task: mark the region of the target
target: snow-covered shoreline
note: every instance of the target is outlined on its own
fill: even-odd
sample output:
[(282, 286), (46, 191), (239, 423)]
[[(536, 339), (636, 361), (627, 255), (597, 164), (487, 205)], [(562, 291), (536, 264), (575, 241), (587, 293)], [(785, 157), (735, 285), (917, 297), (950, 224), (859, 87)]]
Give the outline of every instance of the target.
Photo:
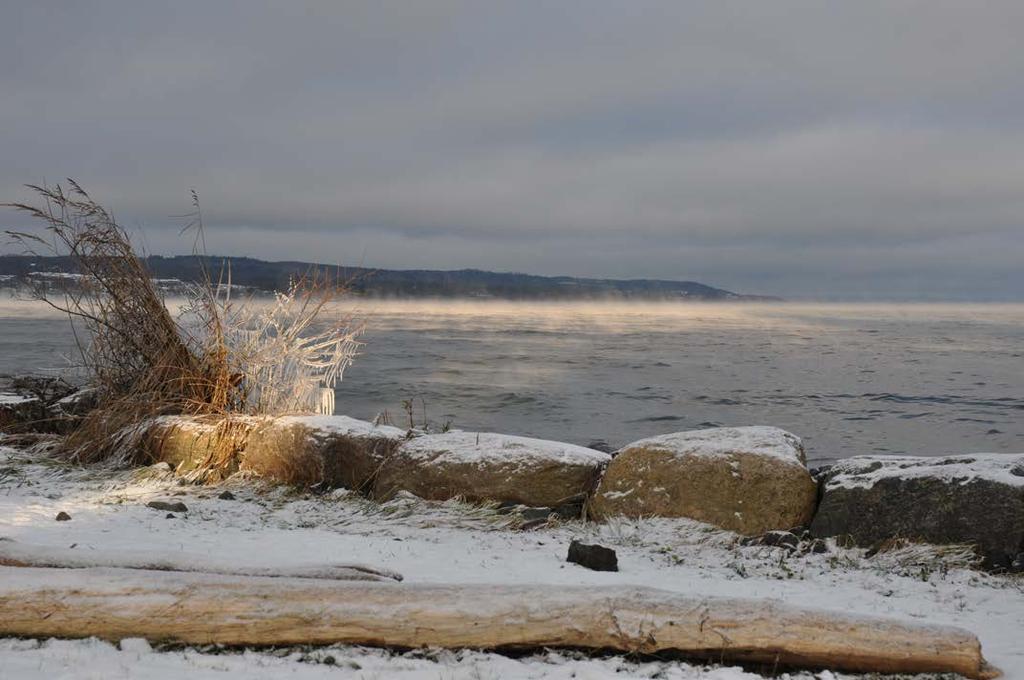
[[(956, 555), (944, 562), (932, 549), (909, 547), (866, 558), (863, 551), (833, 547), (826, 553), (791, 554), (782, 548), (740, 545), (737, 536), (693, 521), (676, 519), (615, 520), (602, 524), (566, 522), (524, 532), (519, 517), (456, 502), (428, 503), (404, 495), (382, 505), (343, 491), (320, 496), (305, 495), (239, 478), (227, 483), (235, 500), (217, 498), (223, 488), (182, 485), (161, 466), (130, 472), (67, 470), (27, 458), (23, 452), (3, 448), (0, 453), (0, 536), (41, 545), (86, 550), (154, 550), (195, 554), (267, 566), (296, 566), (314, 561), (360, 562), (396, 569), (411, 583), (525, 583), (652, 586), (682, 593), (779, 598), (796, 605), (965, 627), (980, 637), (986, 657), (1010, 678), (1024, 678), (1024, 651), (1019, 642), (1024, 626), (1024, 579), (986, 574), (956, 566)], [(265, 651), (218, 655), (192, 650), (151, 653), (129, 643), (126, 652), (96, 641), (28, 642), (0, 641), (0, 677), (48, 678), (57, 677), (225, 677), (229, 671), (253, 677), (572, 677), (679, 677), (745, 678), (744, 671), (670, 662), (633, 663), (619, 658), (592, 659), (563, 654), (515, 659), (483, 653), (443, 653), (434, 658), (382, 654), (376, 650), (344, 649), (269, 653)], [(565, 562), (566, 547), (573, 538), (614, 547), (619, 552), (620, 572), (593, 572)], [(144, 505), (154, 499), (182, 501), (189, 509), (172, 517)], [(360, 668), (311, 662), (310, 656), (354, 661)], [(53, 521), (61, 510), (71, 515), (71, 521)]]

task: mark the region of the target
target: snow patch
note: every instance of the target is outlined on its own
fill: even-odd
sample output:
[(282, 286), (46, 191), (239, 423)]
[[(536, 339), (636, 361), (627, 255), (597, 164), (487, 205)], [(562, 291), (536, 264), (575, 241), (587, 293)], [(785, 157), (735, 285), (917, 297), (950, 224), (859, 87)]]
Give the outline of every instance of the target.
[[(516, 658), (480, 651), (417, 650), (401, 653), (359, 647), (333, 646), (319, 649), (287, 648), (272, 651), (228, 650), (208, 654), (191, 647), (152, 654), (125, 650), (99, 640), (7, 640), (0, 640), (0, 677), (22, 680), (135, 680), (142, 677), (148, 680), (278, 680), (283, 677), (298, 680), (496, 680), (500, 678), (564, 680), (621, 680), (625, 678), (672, 680), (763, 680), (763, 676), (735, 667), (713, 667), (666, 661), (634, 661), (621, 656), (600, 658), (572, 652), (549, 652)], [(814, 673), (788, 674), (795, 680), (814, 680)]]
[(459, 464), (472, 463), (532, 463), (555, 462), (566, 465), (601, 465), (611, 460), (611, 456), (603, 452), (567, 443), (501, 434), (453, 431), (447, 433), (421, 436), (407, 442), (401, 449), (403, 454), (414, 460), (426, 460), (439, 463)]
[(36, 401), (36, 399), (32, 397), (27, 397), (14, 393), (0, 392), (0, 406), (11, 406), (18, 405), (34, 401)]
[(405, 439), (406, 431), (387, 425), (376, 425), (370, 422), (364, 421), (341, 415), (308, 415), (306, 416), (286, 416), (277, 418), (276, 422), (286, 426), (294, 424), (303, 425), (317, 431), (347, 436), (368, 437), (379, 437), (391, 439)]
[(786, 463), (805, 466), (806, 460), (802, 442), (799, 437), (779, 428), (766, 426), (716, 428), (672, 433), (643, 439), (624, 446), (622, 451), (637, 448), (659, 449), (680, 456), (726, 457), (743, 453), (774, 458)]
[(975, 453), (942, 457), (891, 456), (859, 456), (839, 461), (829, 469), (829, 480), (826, 485), (826, 489), (849, 488), (870, 488), (883, 479), (934, 479), (957, 484), (966, 484), (978, 480), (1000, 483), (1015, 487), (1024, 488), (1024, 453)]
[(150, 653), (153, 651), (151, 646), (147, 640), (143, 638), (124, 638), (119, 643), (120, 651), (138, 654), (143, 654)]

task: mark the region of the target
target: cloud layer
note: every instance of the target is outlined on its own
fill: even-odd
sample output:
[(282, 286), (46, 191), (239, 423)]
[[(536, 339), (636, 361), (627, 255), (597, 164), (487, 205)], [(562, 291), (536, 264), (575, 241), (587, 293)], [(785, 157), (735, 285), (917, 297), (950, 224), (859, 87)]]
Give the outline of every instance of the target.
[(0, 197), (24, 199), (20, 184), (75, 176), (141, 234), (151, 252), (186, 252), (172, 216), (188, 210), (187, 190), (200, 191), (213, 251), (275, 259), (309, 259), (401, 268), (486, 268), (547, 274), (694, 279), (736, 290), (796, 296), (1024, 299), (1024, 51), (1018, 46), (1024, 8), (1020, 2), (619, 2), (583, 1), (496, 3), (443, 1), (383, 2), (203, 2), (11, 3), (0, 26)]

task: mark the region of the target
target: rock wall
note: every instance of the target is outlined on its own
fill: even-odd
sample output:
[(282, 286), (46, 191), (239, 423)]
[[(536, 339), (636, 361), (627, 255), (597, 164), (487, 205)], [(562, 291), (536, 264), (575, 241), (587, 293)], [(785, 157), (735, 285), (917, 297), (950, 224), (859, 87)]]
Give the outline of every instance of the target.
[(995, 570), (1024, 571), (1024, 454), (977, 454), (940, 458), (869, 456), (839, 461), (822, 476), (822, 490), (807, 469), (803, 445), (797, 436), (774, 427), (717, 428), (664, 435), (630, 443), (614, 455), (570, 444), (491, 433), (456, 432), (424, 434), (339, 416), (301, 416), (270, 419), (240, 419), (227, 434), (210, 423), (188, 418), (162, 418), (149, 425), (139, 462), (167, 461), (180, 473), (193, 473), (217, 459), (223, 473), (244, 469), (280, 482), (311, 488), (347, 487), (383, 501), (402, 491), (435, 501), (459, 497), (471, 501), (517, 504), (556, 510), (565, 516), (579, 516), (584, 504), (590, 517), (599, 521), (617, 515), (633, 517), (687, 517), (750, 536), (808, 527), (815, 538), (843, 536), (864, 547), (895, 538), (943, 544), (974, 544), (988, 567)]

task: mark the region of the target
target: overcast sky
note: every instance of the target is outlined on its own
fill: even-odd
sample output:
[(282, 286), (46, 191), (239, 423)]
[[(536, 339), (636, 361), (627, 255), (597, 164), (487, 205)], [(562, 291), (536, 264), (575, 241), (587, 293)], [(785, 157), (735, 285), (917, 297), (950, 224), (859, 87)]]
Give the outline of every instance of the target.
[[(641, 1), (391, 2), (63, 2), (0, 0), (0, 200), (29, 198), (21, 184), (75, 177), (132, 229), (150, 253), (188, 253), (175, 216), (189, 210), (189, 189), (200, 193), (212, 253), (398, 268), (473, 268), (587, 276), (691, 279), (738, 291), (800, 297), (1024, 299), (1024, 2), (942, 1)], [(0, 211), (0, 226), (25, 226), (17, 215)]]

